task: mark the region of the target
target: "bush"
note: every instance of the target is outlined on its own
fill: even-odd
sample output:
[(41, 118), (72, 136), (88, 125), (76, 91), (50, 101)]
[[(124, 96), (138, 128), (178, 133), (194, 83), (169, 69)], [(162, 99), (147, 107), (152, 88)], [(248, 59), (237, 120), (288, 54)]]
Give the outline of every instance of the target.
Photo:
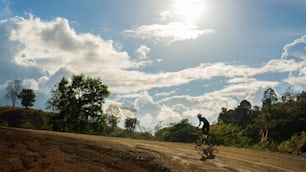
[(291, 153), (295, 153), (298, 154), (304, 151), (303, 148), (304, 146), (305, 148), (305, 140), (306, 136), (305, 132), (301, 132), (300, 134), (296, 134), (294, 135), (288, 140), (281, 142), (279, 146), (278, 145), (278, 150), (281, 152)]
[(185, 142), (185, 143), (189, 142), (193, 142), (195, 137), (195, 127), (191, 125), (188, 121), (188, 119), (184, 119), (179, 122), (180, 123), (173, 124), (168, 127), (162, 128), (155, 132), (155, 136), (157, 140), (165, 141), (178, 142)]
[(216, 136), (216, 144), (220, 145), (229, 146), (242, 147), (246, 147), (250, 145), (251, 141), (251, 139), (245, 136), (241, 128), (233, 124), (216, 124), (211, 126), (211, 133), (214, 133)]
[(51, 130), (52, 128), (50, 124), (48, 124), (49, 122), (49, 118), (54, 114), (50, 112), (44, 112), (40, 110), (30, 109), (21, 108), (15, 107), (16, 108), (6, 107), (0, 107), (0, 120), (3, 126), (4, 125), (10, 127), (24, 128), (35, 129), (40, 129)]

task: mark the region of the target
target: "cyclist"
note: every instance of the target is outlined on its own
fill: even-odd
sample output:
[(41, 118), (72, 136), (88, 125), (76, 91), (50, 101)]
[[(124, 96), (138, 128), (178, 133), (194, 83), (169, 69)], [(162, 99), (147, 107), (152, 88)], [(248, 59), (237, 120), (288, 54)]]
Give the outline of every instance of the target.
[(199, 128), (202, 122), (203, 122), (202, 131), (202, 133), (203, 137), (205, 133), (208, 137), (209, 133), (209, 125), (210, 125), (208, 121), (204, 116), (203, 118), (201, 114), (198, 114), (197, 116), (199, 120), (199, 124), (197, 128)]

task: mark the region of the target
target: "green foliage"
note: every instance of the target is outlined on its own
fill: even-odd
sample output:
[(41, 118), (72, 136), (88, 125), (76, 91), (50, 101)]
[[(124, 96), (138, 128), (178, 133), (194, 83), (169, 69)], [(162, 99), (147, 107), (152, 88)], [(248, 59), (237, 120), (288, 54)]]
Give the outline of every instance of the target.
[(54, 114), (53, 113), (45, 112), (44, 112), (40, 110), (31, 109), (17, 108), (4, 107), (0, 107), (0, 120), (2, 123), (6, 123), (8, 127), (26, 128), (35, 129), (43, 129), (48, 130), (52, 129), (48, 122), (50, 117)]
[(29, 107), (33, 106), (33, 105), (35, 101), (35, 98), (36, 96), (32, 89), (21, 89), (23, 90), (19, 93), (18, 98), (21, 99), (21, 104), (26, 107), (27, 110), (28, 108)]
[(30, 129), (34, 129), (34, 127), (31, 122), (25, 122), (22, 128)]
[(73, 75), (70, 83), (66, 78), (63, 78), (58, 85), (54, 87), (51, 91), (51, 97), (47, 103), (47, 108), (58, 111), (58, 114), (52, 117), (51, 121), (50, 121), (53, 126), (53, 129), (57, 131), (62, 131), (82, 133), (95, 134), (100, 134), (104, 135), (106, 131), (106, 120), (102, 110), (102, 104), (104, 103), (104, 99), (109, 95), (108, 87), (102, 83), (101, 79), (98, 79), (87, 77), (81, 74), (82, 75)]
[[(225, 145), (238, 146), (257, 144), (262, 148), (275, 151), (290, 152), (296, 152), (296, 139), (295, 135), (306, 131), (306, 92), (302, 92), (299, 94), (294, 95), (292, 90), (288, 89), (281, 98), (282, 102), (278, 102), (278, 98), (276, 93), (271, 87), (264, 92), (262, 102), (263, 103), (261, 108), (257, 107), (251, 108), (250, 104), (245, 99), (235, 109), (229, 109), (223, 108), (218, 118), (218, 124), (236, 125), (239, 129), (228, 126), (218, 127), (218, 130), (229, 131), (237, 134), (225, 134), (223, 137), (223, 134), (217, 135), (217, 142), (219, 138), (219, 144)], [(234, 140), (239, 140), (239, 144)], [(219, 125), (213, 126), (211, 128), (218, 126)]]
[(226, 108), (222, 108), (222, 112), (219, 114), (218, 121), (219, 123), (223, 123), (230, 124), (228, 123), (234, 124), (241, 127), (245, 128), (251, 122), (255, 119), (256, 115), (256, 111), (252, 110), (251, 107), (251, 103), (246, 100), (242, 100), (239, 106), (233, 110), (232, 109), (228, 110)]
[(294, 153), (298, 154), (302, 152), (302, 147), (305, 146), (306, 142), (305, 144), (306, 139), (305, 141), (306, 136), (305, 132), (301, 132), (300, 134), (295, 134), (288, 140), (283, 141), (279, 144), (278, 149), (281, 152)]
[(125, 127), (127, 131), (133, 132), (135, 130), (137, 122), (137, 119), (135, 118), (126, 118), (125, 123)]
[(246, 147), (250, 145), (251, 141), (251, 139), (244, 135), (243, 132), (242, 128), (233, 124), (216, 124), (211, 126), (211, 133), (214, 133), (216, 137), (216, 144), (221, 145), (227, 146)]
[(108, 136), (115, 137), (119, 137), (128, 138), (137, 139), (150, 140), (154, 140), (155, 138), (151, 133), (147, 132), (141, 132), (133, 131), (135, 132), (129, 131), (119, 127), (115, 127), (113, 131), (112, 129), (112, 132), (108, 133)]
[(135, 132), (127, 130), (123, 130), (123, 131), (117, 134), (118, 135), (113, 135), (113, 136), (126, 138), (139, 139), (150, 140), (154, 140), (154, 136), (150, 133), (146, 132), (142, 133), (143, 132)]
[(191, 125), (188, 121), (188, 119), (183, 119), (178, 123), (171, 126), (160, 129), (159, 130), (155, 132), (155, 136), (158, 140), (176, 142), (193, 142), (195, 138), (195, 127)]

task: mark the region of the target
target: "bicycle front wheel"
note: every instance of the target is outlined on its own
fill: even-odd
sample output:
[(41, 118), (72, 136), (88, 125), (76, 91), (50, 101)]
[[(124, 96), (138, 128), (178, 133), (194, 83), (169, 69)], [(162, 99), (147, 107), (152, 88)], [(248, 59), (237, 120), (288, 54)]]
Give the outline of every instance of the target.
[(197, 146), (201, 146), (203, 143), (203, 139), (201, 135), (199, 134), (197, 134), (195, 139), (195, 143)]

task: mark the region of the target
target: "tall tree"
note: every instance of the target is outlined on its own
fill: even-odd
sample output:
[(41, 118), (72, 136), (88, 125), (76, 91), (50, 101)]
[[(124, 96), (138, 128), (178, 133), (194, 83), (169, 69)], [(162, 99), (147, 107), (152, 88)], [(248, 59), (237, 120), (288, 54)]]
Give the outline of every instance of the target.
[(22, 88), (22, 80), (13, 80), (8, 82), (7, 91), (6, 98), (10, 99), (13, 107), (15, 107), (16, 102), (18, 98), (18, 95)]
[(273, 90), (275, 89), (269, 88), (268, 89), (264, 91), (262, 102), (263, 102), (262, 107), (264, 110), (268, 110), (269, 111), (271, 107), (271, 105), (277, 102), (278, 100), (276, 92)]
[(235, 109), (237, 116), (236, 114), (237, 118), (236, 116), (236, 121), (235, 121), (237, 125), (242, 127), (244, 128), (249, 124), (252, 119), (252, 113), (251, 108), (252, 106), (250, 102), (246, 100), (242, 100), (244, 101), (241, 101), (240, 105), (236, 108), (236, 111)]
[(114, 104), (111, 104), (106, 111), (107, 117), (107, 121), (110, 126), (111, 132), (113, 131), (116, 126), (117, 128), (117, 125), (119, 121), (120, 110), (118, 106)]
[(108, 87), (102, 83), (101, 79), (86, 77), (83, 74), (79, 75), (73, 75), (70, 83), (66, 78), (63, 77), (59, 84), (55, 88), (51, 90), (51, 98), (47, 101), (47, 108), (55, 110), (59, 112), (58, 116), (55, 117), (56, 122), (61, 121), (57, 124), (55, 124), (57, 130), (67, 131), (72, 132), (87, 133), (98, 134), (105, 134), (106, 121), (103, 113), (102, 106), (106, 98), (109, 94)]
[(33, 106), (33, 105), (35, 101), (35, 98), (36, 96), (33, 90), (31, 89), (21, 89), (23, 90), (19, 93), (18, 98), (21, 99), (21, 104), (26, 107), (27, 110), (28, 108), (29, 107)]
[(262, 102), (262, 111), (260, 116), (259, 117), (259, 121), (258, 121), (261, 128), (260, 132), (261, 138), (261, 143), (265, 143), (268, 139), (269, 133), (269, 131), (272, 126), (271, 126), (273, 123), (272, 118), (273, 120), (273, 114), (271, 109), (272, 105), (276, 103), (278, 99), (277, 96), (276, 92), (271, 88), (268, 88), (268, 89), (264, 91)]

